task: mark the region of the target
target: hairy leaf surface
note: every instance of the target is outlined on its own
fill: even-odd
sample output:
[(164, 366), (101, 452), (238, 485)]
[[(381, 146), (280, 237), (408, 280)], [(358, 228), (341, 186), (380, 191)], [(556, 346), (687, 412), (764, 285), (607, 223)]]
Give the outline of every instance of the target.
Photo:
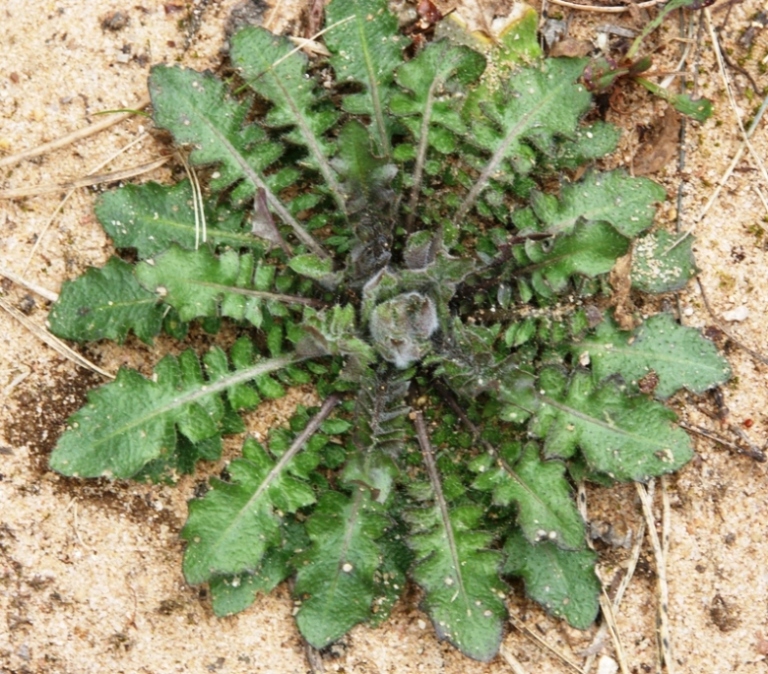
[(275, 128), (294, 127), (285, 137), (291, 142), (308, 147), (310, 165), (318, 169), (342, 208), (344, 204), (339, 183), (328, 158), (334, 153), (334, 145), (323, 136), (337, 121), (339, 113), (328, 106), (318, 109), (319, 97), (315, 80), (307, 75), (307, 58), (300, 52), (294, 54), (294, 45), (286, 38), (274, 35), (262, 27), (247, 27), (232, 38), (232, 59), (252, 89), (275, 104), (265, 118), (265, 124)]
[(376, 591), (375, 575), (381, 563), (381, 551), (376, 541), (383, 535), (389, 523), (380, 505), (371, 500), (369, 491), (358, 487), (350, 497), (338, 492), (326, 492), (318, 503), (313, 516), (307, 521), (307, 530), (313, 546), (294, 561), (298, 569), (294, 593), (301, 599), (301, 606), (296, 616), (296, 620), (303, 637), (316, 648), (322, 648), (336, 640), (355, 625), (369, 618)]
[(636, 240), (633, 249), (631, 275), (632, 287), (650, 293), (661, 293), (681, 290), (698, 273), (693, 258), (692, 246), (694, 239), (689, 236), (678, 242), (677, 237), (664, 230), (658, 230)]
[(390, 135), (391, 123), (386, 113), (389, 98), (392, 94), (392, 84), (396, 67), (403, 61), (402, 52), (408, 42), (397, 32), (397, 19), (388, 10), (386, 0), (333, 0), (326, 9), (327, 23), (332, 27), (325, 36), (326, 44), (332, 55), (330, 60), (339, 82), (358, 82), (364, 86), (364, 92), (346, 95), (343, 100), (343, 107), (347, 112), (359, 115), (368, 115), (371, 119), (370, 129), (378, 151), (387, 156), (391, 153)]
[(274, 210), (280, 220), (291, 227), (295, 235), (316, 253), (324, 256), (326, 254), (298, 222), (270, 188), (263, 172), (282, 154), (283, 149), (279, 144), (269, 141), (263, 129), (256, 124), (245, 124), (249, 106), (236, 100), (229, 95), (223, 82), (210, 75), (176, 67), (156, 66), (151, 71), (149, 86), (156, 124), (169, 130), (178, 144), (191, 146), (190, 162), (195, 165), (214, 164), (220, 168), (210, 186), (215, 191), (220, 191), (239, 182), (233, 193), (234, 200), (242, 200), (253, 196), (257, 191), (262, 194), (268, 208)]
[(582, 629), (588, 628), (596, 619), (599, 607), (600, 583), (594, 571), (596, 555), (593, 551), (584, 549), (576, 551), (563, 550), (549, 542), (532, 544), (516, 531), (508, 537), (504, 547), (506, 558), (503, 573), (523, 577), (527, 594), (555, 616), (565, 618), (573, 626)]
[(663, 187), (645, 178), (631, 177), (623, 171), (618, 170), (605, 173), (590, 172), (579, 182), (564, 185), (559, 199), (539, 192), (533, 194), (532, 205), (535, 213), (550, 232), (571, 232), (579, 220), (608, 222), (619, 232), (627, 237), (635, 237), (653, 224), (656, 203), (662, 201), (667, 196)]
[(259, 594), (267, 594), (290, 575), (293, 569), (290, 562), (295, 550), (305, 547), (309, 542), (303, 526), (295, 521), (287, 521), (284, 517), (281, 522), (280, 543), (267, 549), (259, 565), (254, 571), (226, 576), (216, 576), (209, 581), (213, 611), (218, 616), (228, 616), (245, 610), (253, 603)]
[(263, 312), (277, 303), (300, 305), (313, 303), (306, 298), (275, 292), (272, 288), (274, 272), (257, 262), (251, 254), (240, 255), (233, 251), (227, 251), (216, 257), (207, 246), (192, 252), (173, 246), (150, 262), (140, 263), (136, 269), (136, 275), (143, 286), (152, 291), (167, 304), (174, 307), (183, 321), (204, 317), (226, 316), (238, 320), (246, 320), (258, 327), (262, 326)]
[(595, 335), (586, 339), (574, 351), (589, 354), (595, 376), (600, 380), (617, 372), (628, 382), (636, 386), (641, 379), (653, 372), (659, 377), (654, 389), (656, 398), (665, 399), (684, 387), (695, 393), (701, 393), (728, 380), (732, 374), (727, 361), (720, 355), (712, 342), (704, 338), (698, 330), (680, 325), (668, 314), (659, 314), (651, 317), (633, 332), (621, 331), (612, 321), (604, 321), (596, 330)]
[[(188, 180), (169, 187), (152, 182), (139, 185), (128, 185), (100, 196), (94, 208), (99, 221), (117, 248), (135, 248), (140, 258), (145, 259), (165, 250), (170, 244), (175, 243), (186, 249), (194, 249), (197, 242), (202, 241), (202, 223), (195, 218), (192, 189)], [(259, 242), (251, 233), (242, 227), (242, 215), (227, 209), (213, 207), (209, 202), (204, 202), (204, 213), (206, 224), (207, 242), (212, 245), (226, 245), (237, 248), (258, 246)]]
[(490, 660), (497, 652), (502, 633), (502, 622), (506, 615), (504, 600), (506, 589), (498, 576), (501, 558), (498, 552), (489, 550), (492, 536), (478, 529), (482, 516), (481, 508), (474, 506), (452, 507), (447, 520), (440, 508), (436, 507), (410, 511), (407, 516), (412, 532), (409, 541), (417, 556), (413, 577), (426, 593), (424, 604), (440, 637), (448, 640), (473, 658), (484, 661)]
[(491, 101), (481, 106), (486, 119), (473, 120), (471, 127), (471, 141), (491, 155), (459, 209), (457, 217), (462, 218), (474, 204), (482, 191), (497, 171), (504, 171), (507, 161), (516, 173), (529, 173), (535, 161), (534, 146), (544, 151), (552, 149), (557, 136), (573, 136), (580, 118), (589, 106), (590, 96), (583, 86), (575, 81), (583, 71), (584, 63), (578, 60), (564, 59), (550, 59), (540, 67), (522, 68), (511, 76), (508, 83), (502, 85)]
[(525, 247), (525, 251), (532, 263), (521, 270), (532, 274), (531, 281), (535, 289), (545, 297), (563, 291), (573, 274), (581, 274), (591, 277), (606, 273), (612, 268), (616, 260), (628, 251), (629, 241), (606, 222), (580, 222), (571, 233), (557, 238), (554, 243), (529, 241)]
[(571, 490), (565, 477), (565, 465), (555, 461), (541, 461), (538, 446), (532, 443), (526, 447), (518, 461), (512, 465), (504, 456), (499, 456), (495, 462), (496, 466), (483, 461), (476, 464), (482, 471), (472, 486), (482, 490), (492, 489), (495, 504), (506, 505), (514, 501), (519, 508), (518, 522), (530, 543), (548, 540), (558, 546), (568, 549), (578, 549), (584, 546), (584, 525), (573, 500)]
[(191, 145), (190, 161), (195, 165), (216, 164), (219, 168), (219, 176), (212, 182), (212, 189), (219, 191), (244, 178), (249, 183), (248, 192), (252, 193), (264, 183), (258, 174), (280, 157), (282, 149), (279, 145), (269, 142), (264, 131), (256, 124), (245, 124), (249, 107), (230, 96), (222, 82), (213, 76), (175, 67), (156, 66), (152, 69), (149, 85), (156, 124), (171, 131), (178, 145)]
[(212, 488), (203, 499), (190, 501), (188, 520), (180, 535), (188, 542), (184, 558), (183, 569), (187, 581), (192, 584), (202, 583), (217, 575), (234, 574), (257, 569), (267, 549), (280, 543), (280, 512), (291, 513), (314, 502), (314, 492), (307, 483), (291, 475), (291, 460), (296, 459), (294, 454), (287, 454), (277, 462), (254, 439), (248, 438), (243, 448), (243, 458), (232, 461), (227, 469), (232, 482), (212, 481)]
[(81, 341), (107, 339), (123, 342), (130, 330), (140, 339), (148, 344), (159, 333), (162, 324), (163, 310), (154, 294), (144, 289), (138, 282), (130, 265), (113, 256), (102, 269), (91, 268), (74, 281), (65, 281), (58, 299), (51, 309), (49, 316), (51, 331), (59, 337)]
[(548, 456), (571, 457), (579, 446), (591, 469), (608, 474), (615, 479), (646, 481), (649, 477), (675, 471), (693, 457), (690, 440), (683, 430), (673, 425), (674, 413), (666, 407), (643, 396), (631, 397), (622, 392), (616, 384), (610, 381), (596, 386), (588, 373), (576, 373), (563, 389), (558, 390), (556, 383), (551, 391), (545, 383), (540, 394), (541, 407), (531, 428), (536, 435), (545, 438), (545, 451)]
[(228, 388), (285, 367), (298, 359), (289, 357), (265, 361), (219, 378), (213, 382), (206, 380), (195, 355), (190, 350), (177, 358), (167, 355), (155, 368), (156, 380), (149, 380), (133, 370), (122, 368), (114, 381), (90, 392), (87, 405), (69, 419), (67, 428), (50, 457), (50, 466), (62, 474), (84, 477), (99, 477), (107, 475), (119, 478), (132, 477), (150, 462), (171, 454), (175, 451), (177, 427), (191, 442), (198, 442), (218, 434), (224, 411), (219, 395)]

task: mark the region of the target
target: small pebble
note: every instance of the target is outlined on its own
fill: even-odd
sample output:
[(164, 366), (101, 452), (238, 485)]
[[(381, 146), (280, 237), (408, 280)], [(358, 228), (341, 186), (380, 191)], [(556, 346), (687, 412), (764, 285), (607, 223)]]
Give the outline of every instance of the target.
[(744, 321), (749, 315), (749, 310), (746, 305), (743, 305), (731, 310), (723, 312), (722, 316), (724, 320), (731, 322), (737, 322)]
[(619, 668), (617, 662), (610, 657), (605, 655), (600, 657), (598, 664), (597, 670), (597, 674), (616, 674)]

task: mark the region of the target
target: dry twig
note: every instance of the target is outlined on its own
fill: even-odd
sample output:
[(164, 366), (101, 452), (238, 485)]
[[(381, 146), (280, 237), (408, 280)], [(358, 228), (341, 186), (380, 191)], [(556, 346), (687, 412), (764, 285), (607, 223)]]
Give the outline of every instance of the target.
[(153, 161), (128, 168), (101, 174), (90, 174), (86, 176), (62, 182), (30, 187), (18, 188), (6, 190), (0, 190), (0, 199), (6, 199), (11, 200), (25, 198), (65, 190), (71, 191), (79, 188), (129, 179), (148, 172), (160, 167), (169, 161), (170, 156), (165, 156)]
[(99, 367), (72, 349), (60, 340), (43, 328), (37, 325), (26, 316), (11, 305), (2, 298), (0, 298), (0, 307), (19, 322), (37, 338), (52, 348), (65, 358), (80, 366), (91, 370), (109, 379), (115, 379), (113, 374)]
[(618, 14), (639, 9), (646, 9), (661, 4), (665, 0), (647, 0), (644, 2), (622, 5), (610, 6), (590, 5), (571, 2), (567, 0), (549, 0), (552, 4), (582, 11), (594, 13), (603, 13)]
[[(56, 216), (76, 190), (76, 187), (72, 187), (58, 205), (46, 223), (34, 244), (22, 271), (26, 272), (43, 238), (53, 222)], [(99, 170), (108, 164), (123, 153), (142, 140), (147, 135), (146, 131), (141, 133), (133, 140), (116, 152), (98, 164), (91, 172)]]
[[(666, 665), (667, 674), (674, 674), (675, 668), (672, 651), (668, 609), (669, 603), (666, 569), (666, 558), (664, 546), (660, 541), (656, 528), (653, 510), (653, 489), (655, 483), (652, 479), (647, 487), (639, 482), (635, 484), (637, 492), (641, 502), (656, 565), (658, 598), (657, 615), (657, 629), (659, 664), (659, 671), (661, 671), (661, 666)], [(669, 509), (667, 505), (663, 507), (662, 521), (662, 541), (664, 538), (664, 531), (670, 526), (663, 521), (663, 518), (669, 514)]]
[(51, 302), (55, 302), (58, 298), (58, 294), (47, 289), (37, 285), (32, 282), (25, 279), (11, 270), (0, 266), (0, 275), (8, 279), (14, 283), (38, 295)]
[(559, 660), (579, 674), (584, 674), (582, 669), (574, 662), (559, 650), (550, 644), (543, 638), (528, 627), (513, 614), (511, 612), (509, 618), (512, 625), (526, 636), (552, 654)]
[(10, 166), (29, 159), (60, 149), (78, 141), (96, 134), (131, 117), (150, 103), (148, 96), (144, 96), (136, 105), (134, 110), (109, 116), (103, 120), (73, 132), (55, 140), (4, 158), (0, 159), (0, 167)]

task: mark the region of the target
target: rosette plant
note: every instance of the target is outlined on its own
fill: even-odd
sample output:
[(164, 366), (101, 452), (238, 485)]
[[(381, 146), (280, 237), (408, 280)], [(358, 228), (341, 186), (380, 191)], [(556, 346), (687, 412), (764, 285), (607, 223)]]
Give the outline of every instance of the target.
[[(154, 123), (167, 131), (195, 173), (175, 185), (127, 185), (101, 195), (95, 213), (121, 256), (65, 285), (49, 317), (53, 332), (72, 341), (124, 340), (129, 332), (148, 343), (162, 330), (183, 341), (192, 322), (213, 334), (226, 325), (220, 345), (200, 354), (192, 348), (159, 359), (150, 378), (125, 367), (71, 418), (50, 458), (51, 468), (69, 476), (166, 481), (221, 457), (223, 435), (244, 433), (242, 451), (189, 507), (183, 570), (189, 584), (209, 584), (214, 612), (223, 616), (240, 610), (291, 576), (299, 631), (317, 649), (338, 639), (357, 623), (383, 621), (409, 581), (417, 584), (437, 634), (474, 659), (489, 660), (498, 650), (505, 622), (508, 577), (522, 576), (528, 595), (576, 627), (587, 628), (597, 617), (599, 585), (574, 496), (574, 481), (640, 481), (677, 470), (692, 457), (691, 442), (664, 401), (683, 387), (698, 393), (728, 378), (728, 367), (707, 339), (662, 313), (623, 330), (612, 317), (607, 275), (618, 259), (634, 250), (631, 279), (638, 293), (681, 289), (693, 273), (689, 242), (671, 249), (666, 232), (652, 230), (656, 205), (666, 197), (661, 186), (619, 170), (600, 172), (594, 162), (614, 149), (620, 132), (595, 117), (590, 94), (581, 81), (585, 60), (541, 58), (535, 39), (536, 15), (528, 11), (482, 53), (454, 38), (431, 41), (414, 53), (384, 0), (333, 0), (327, 8), (326, 59), (311, 61), (288, 40), (255, 26), (242, 29), (230, 41), (235, 74), (225, 79), (175, 66), (155, 66), (149, 81)], [(322, 404), (296, 410), (289, 424), (259, 443), (248, 431), (240, 414), (296, 385), (313, 385)], [(653, 371), (656, 387), (638, 386)]]

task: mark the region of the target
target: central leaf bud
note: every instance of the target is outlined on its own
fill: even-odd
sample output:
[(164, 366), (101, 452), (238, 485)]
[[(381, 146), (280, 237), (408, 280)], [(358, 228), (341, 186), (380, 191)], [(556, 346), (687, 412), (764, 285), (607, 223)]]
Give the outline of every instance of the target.
[(417, 292), (407, 292), (399, 295), (376, 306), (372, 312), (369, 327), (376, 349), (383, 358), (401, 369), (405, 369), (413, 363), (422, 359), (428, 352), (431, 345), (429, 339), (438, 327), (437, 314), (434, 303), (430, 298)]

